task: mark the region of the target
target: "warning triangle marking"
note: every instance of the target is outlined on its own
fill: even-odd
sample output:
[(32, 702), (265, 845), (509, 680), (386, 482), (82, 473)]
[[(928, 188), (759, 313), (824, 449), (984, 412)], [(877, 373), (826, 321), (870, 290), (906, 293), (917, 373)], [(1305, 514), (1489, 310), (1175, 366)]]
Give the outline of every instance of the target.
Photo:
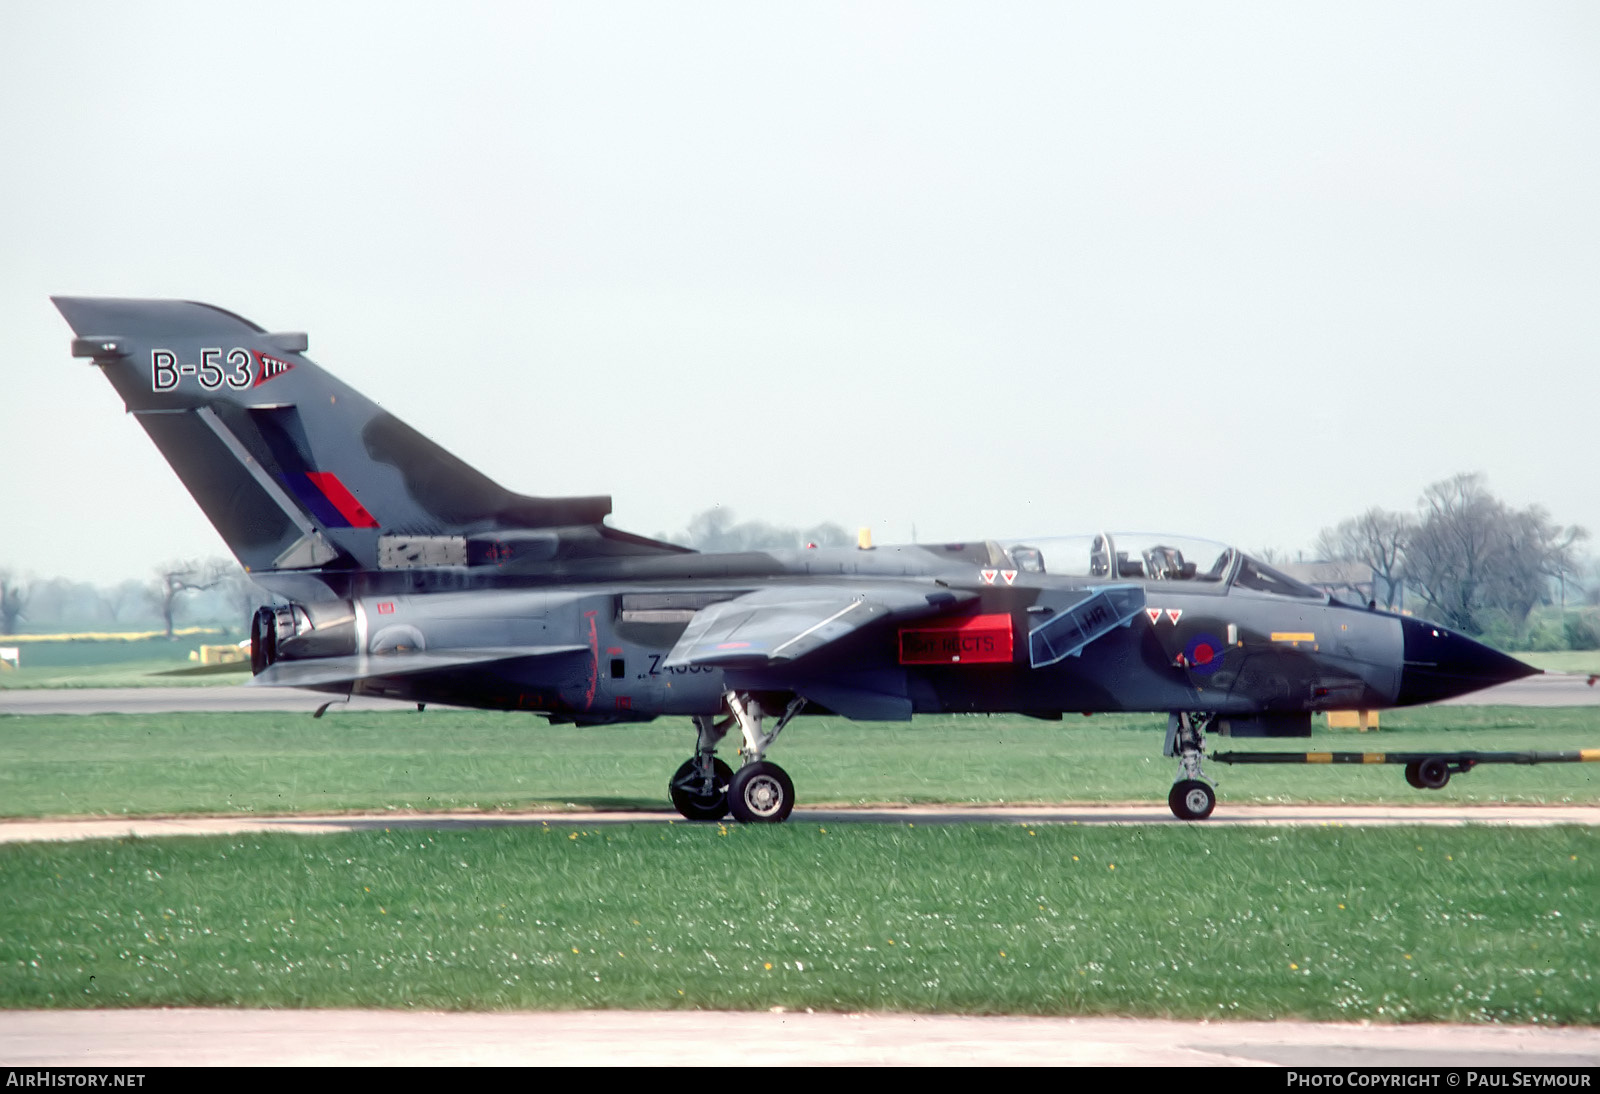
[(1017, 577), (1018, 571), (1014, 570), (1003, 570), (1000, 575), (1008, 585), (1012, 585)]
[(998, 574), (998, 571), (994, 569), (985, 569), (980, 571), (982, 579), (985, 584), (993, 585)]
[(1158, 608), (1148, 608), (1144, 610), (1153, 625), (1158, 623), (1162, 614), (1162, 610)]
[(1173, 624), (1176, 625), (1183, 611), (1182, 609), (1167, 609), (1166, 614)]

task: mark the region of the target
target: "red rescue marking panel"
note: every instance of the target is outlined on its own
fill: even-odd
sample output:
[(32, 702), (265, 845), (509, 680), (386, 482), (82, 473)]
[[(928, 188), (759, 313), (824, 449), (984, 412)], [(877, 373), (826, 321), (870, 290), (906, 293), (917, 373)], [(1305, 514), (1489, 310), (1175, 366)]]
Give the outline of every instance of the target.
[(899, 660), (900, 664), (1007, 663), (1013, 660), (1013, 630), (1010, 614), (998, 613), (938, 621), (900, 628)]

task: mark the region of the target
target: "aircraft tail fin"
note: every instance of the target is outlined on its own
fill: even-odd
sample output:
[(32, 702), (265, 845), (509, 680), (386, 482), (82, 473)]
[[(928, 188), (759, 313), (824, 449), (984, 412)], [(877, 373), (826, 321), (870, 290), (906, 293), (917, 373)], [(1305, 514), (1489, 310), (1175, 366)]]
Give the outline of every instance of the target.
[(497, 484), (307, 359), (305, 334), (274, 333), (223, 309), (187, 301), (59, 297), (52, 300), (74, 331), (73, 353), (98, 365), (244, 566), (251, 570), (376, 569), (505, 562), (509, 557), (557, 557), (565, 538), (555, 530), (588, 525), (589, 553), (635, 553), (673, 548), (601, 526), (612, 505), (608, 496), (541, 498), (516, 494)]

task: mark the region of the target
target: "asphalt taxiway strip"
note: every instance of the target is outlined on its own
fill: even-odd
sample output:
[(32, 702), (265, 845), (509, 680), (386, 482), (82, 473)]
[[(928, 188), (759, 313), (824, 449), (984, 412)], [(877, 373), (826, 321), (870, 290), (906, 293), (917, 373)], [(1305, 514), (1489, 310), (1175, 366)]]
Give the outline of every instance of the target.
[(1097, 1018), (1020, 1018), (929, 1015), (607, 1011), (495, 1014), (328, 1010), (169, 1010), (0, 1012), (0, 1066), (130, 1068), (182, 1065), (217, 1066), (663, 1065), (690, 1068), (744, 1064), (994, 1066), (1068, 1065), (1521, 1068), (1591, 1068), (1600, 1063), (1600, 1029), (1437, 1025), (1374, 1026), (1282, 1022), (1198, 1022)]
[[(796, 809), (787, 822), (790, 826), (814, 824), (940, 825), (953, 824), (1068, 825), (1100, 826), (1202, 824), (1207, 827), (1344, 827), (1407, 826), (1454, 827), (1468, 825), (1535, 827), (1558, 825), (1600, 826), (1600, 805), (1479, 805), (1451, 806), (1329, 805), (1229, 805), (1204, 822), (1179, 822), (1164, 805), (1142, 804), (1013, 806), (815, 807)], [(509, 813), (376, 813), (321, 815), (159, 817), (155, 818), (76, 818), (0, 821), (0, 843), (271, 833), (313, 835), (407, 828), (437, 830), (490, 827), (595, 827), (625, 824), (692, 824), (671, 811), (560, 812), (545, 811)]]

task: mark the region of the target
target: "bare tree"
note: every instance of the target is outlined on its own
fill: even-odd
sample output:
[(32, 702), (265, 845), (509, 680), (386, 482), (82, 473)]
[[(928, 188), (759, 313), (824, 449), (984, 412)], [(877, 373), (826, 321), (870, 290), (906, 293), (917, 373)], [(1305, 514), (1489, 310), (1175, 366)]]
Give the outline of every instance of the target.
[(22, 578), (9, 569), (0, 569), (0, 634), (16, 634), (19, 621), (24, 615), (31, 593), (32, 582)]
[(1407, 546), (1417, 530), (1417, 522), (1405, 514), (1374, 507), (1359, 516), (1322, 531), (1315, 545), (1320, 554), (1332, 561), (1356, 562), (1369, 566), (1385, 585), (1385, 608), (1392, 610), (1397, 606)]
[(36, 579), (31, 583), (27, 609), (29, 621), (36, 626), (67, 626), (94, 622), (98, 616), (100, 592), (94, 585), (61, 577)]
[(1476, 633), (1482, 630), (1481, 614), (1485, 605), (1484, 587), (1493, 569), (1506, 563), (1503, 529), (1506, 520), (1505, 507), (1488, 492), (1481, 474), (1462, 474), (1426, 487), (1421, 502), (1421, 520), (1410, 547), (1410, 576), (1429, 605), (1440, 615), (1440, 621), (1454, 628)]
[(1582, 576), (1589, 562), (1580, 552), (1580, 545), (1590, 540), (1590, 533), (1581, 526), (1561, 526), (1548, 523), (1548, 514), (1540, 506), (1530, 507), (1529, 514), (1535, 513), (1545, 522), (1539, 541), (1546, 574), (1558, 584), (1560, 608), (1566, 609), (1568, 585), (1573, 583), (1580, 593), (1583, 587)]
[(164, 622), (168, 640), (174, 637), (174, 620), (179, 598), (187, 592), (213, 589), (227, 579), (232, 564), (224, 560), (213, 559), (205, 562), (193, 560), (173, 560), (156, 569), (156, 578), (149, 587), (151, 600), (158, 609)]
[(1427, 487), (1421, 502), (1421, 518), (1407, 552), (1407, 574), (1447, 626), (1480, 634), (1486, 624), (1486, 611), (1503, 611), (1515, 629), (1522, 630), (1532, 609), (1548, 597), (1552, 581), (1562, 580), (1578, 568), (1576, 545), (1589, 537), (1584, 528), (1555, 524), (1541, 506), (1514, 511), (1490, 493), (1481, 474), (1463, 474)]
[(124, 613), (147, 599), (145, 585), (134, 578), (112, 587), (99, 589), (98, 601), (101, 614), (111, 623), (118, 623)]

